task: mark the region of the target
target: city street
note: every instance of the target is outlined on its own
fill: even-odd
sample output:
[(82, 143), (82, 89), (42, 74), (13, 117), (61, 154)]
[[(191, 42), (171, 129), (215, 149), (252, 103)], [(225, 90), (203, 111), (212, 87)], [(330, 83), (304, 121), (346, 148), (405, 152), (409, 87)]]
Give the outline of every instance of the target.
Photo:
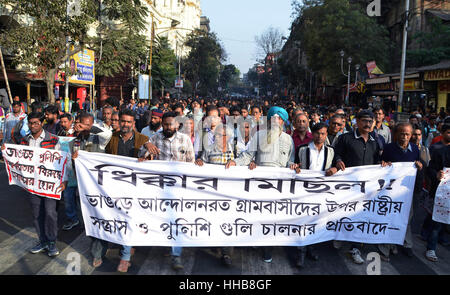
[[(69, 231), (60, 230), (57, 245), (61, 253), (55, 258), (48, 257), (45, 253), (32, 254), (27, 251), (36, 244), (37, 238), (32, 222), (30, 206), (22, 190), (16, 186), (9, 186), (4, 165), (2, 161), (0, 171), (0, 247), (2, 251), (0, 258), (0, 273), (4, 275), (62, 275), (71, 274), (75, 268), (70, 267), (79, 257), (80, 265), (79, 272), (83, 275), (108, 275), (121, 274), (115, 271), (119, 261), (119, 247), (111, 246), (102, 265), (95, 270), (91, 265), (92, 260), (89, 251), (91, 239), (86, 236), (81, 225)], [(185, 248), (182, 257), (185, 269), (179, 272), (173, 271), (170, 264), (170, 258), (164, 255), (169, 252), (167, 247), (137, 247), (135, 253), (132, 257), (128, 275), (173, 275), (177, 274), (196, 275), (367, 275), (368, 261), (361, 265), (356, 265), (347, 257), (345, 252), (333, 248), (332, 243), (328, 242), (315, 246), (320, 258), (317, 262), (306, 258), (305, 268), (301, 270), (295, 267), (292, 258), (293, 252), (291, 247), (274, 247), (273, 263), (265, 263), (262, 259), (261, 249), (250, 247), (235, 248), (232, 267), (226, 267), (221, 264), (220, 256), (217, 250), (212, 248)], [(439, 261), (435, 263), (429, 261), (424, 257), (425, 243), (416, 237), (414, 243), (414, 257), (408, 258), (400, 249), (398, 255), (391, 255), (390, 262), (381, 261), (381, 275), (450, 275), (450, 247), (438, 246), (437, 251)], [(418, 214), (418, 218), (413, 221), (413, 234), (417, 235), (423, 214)], [(374, 245), (364, 245), (362, 249), (362, 257), (366, 258), (367, 254), (375, 250)], [(59, 207), (60, 229), (64, 217), (64, 203), (62, 200)]]
[(302, 288), (296, 275), (349, 279), (350, 284), (317, 284), (318, 288), (341, 285), (349, 291), (355, 277), (371, 280), (387, 275), (403, 288), (396, 276), (422, 275), (441, 280), (450, 274), (450, 0), (353, 0), (275, 1), (129, 0), (112, 1), (66, 0), (62, 1), (0, 0), (0, 221), (0, 275), (31, 279), (38, 275), (65, 280), (66, 276), (96, 280), (114, 274), (133, 281), (153, 274), (158, 282), (183, 292), (213, 290), (206, 282), (208, 288), (182, 287), (158, 279), (165, 275), (168, 280), (177, 280), (179, 276), (214, 276), (212, 281), (234, 276), (264, 276), (261, 282), (280, 275)]

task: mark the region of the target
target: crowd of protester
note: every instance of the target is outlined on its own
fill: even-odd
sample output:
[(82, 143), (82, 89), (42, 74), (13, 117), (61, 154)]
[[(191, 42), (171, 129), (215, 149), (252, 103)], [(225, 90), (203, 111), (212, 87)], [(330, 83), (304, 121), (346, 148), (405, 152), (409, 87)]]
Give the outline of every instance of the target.
[[(78, 150), (98, 152), (137, 158), (141, 161), (157, 160), (189, 162), (202, 167), (205, 163), (226, 166), (248, 166), (250, 170), (260, 166), (291, 168), (299, 173), (304, 169), (323, 171), (329, 176), (350, 167), (379, 164), (385, 166), (395, 162), (414, 162), (418, 170), (413, 197), (421, 201), (421, 208), (411, 208), (408, 228), (402, 249), (406, 256), (412, 257), (411, 217), (419, 210), (427, 211), (420, 237), (428, 242), (424, 255), (428, 260), (437, 261), (436, 247), (438, 243), (449, 245), (446, 234), (447, 226), (431, 219), (433, 198), (445, 167), (450, 167), (450, 122), (449, 113), (442, 109), (437, 113), (425, 113), (421, 110), (413, 111), (406, 120), (393, 113), (387, 113), (381, 108), (364, 109), (337, 105), (321, 106), (308, 105), (295, 99), (224, 98), (189, 98), (177, 99), (168, 97), (149, 101), (121, 100), (110, 96), (99, 109), (91, 111), (87, 105), (73, 104), (70, 112), (65, 112), (60, 100), (52, 106), (33, 102), (27, 115), (27, 108), (17, 97), (9, 110), (0, 110), (4, 115), (2, 143), (24, 144), (58, 149), (58, 136), (75, 137), (72, 154), (76, 160)], [(40, 242), (31, 250), (32, 254), (46, 251), (50, 257), (60, 254), (55, 244), (57, 236), (56, 200), (34, 197), (32, 203), (33, 215)], [(61, 229), (69, 230), (81, 224), (76, 180), (71, 179), (62, 188), (66, 219)], [(108, 242), (93, 237), (91, 249), (93, 267), (99, 267), (109, 246)], [(358, 243), (332, 241), (335, 248), (346, 247), (353, 261), (358, 264), (364, 263)], [(304, 267), (305, 256), (315, 260), (319, 258), (313, 246), (298, 247), (295, 264), (299, 267)], [(127, 272), (135, 248), (128, 246), (121, 246), (119, 272)], [(170, 251), (172, 268), (182, 269), (182, 247), (173, 247)], [(395, 245), (382, 244), (378, 247), (382, 260), (389, 261), (390, 254), (399, 251)], [(223, 247), (222, 252), (222, 262), (226, 265), (232, 265), (233, 247)], [(262, 258), (269, 264), (272, 260), (272, 247), (262, 247)], [(270, 147), (262, 146), (263, 141)]]

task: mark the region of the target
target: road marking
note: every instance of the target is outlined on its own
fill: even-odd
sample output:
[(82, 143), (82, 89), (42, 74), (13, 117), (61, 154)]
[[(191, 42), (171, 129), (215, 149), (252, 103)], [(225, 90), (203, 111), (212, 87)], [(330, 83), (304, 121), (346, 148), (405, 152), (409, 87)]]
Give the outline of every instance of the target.
[(0, 220), (9, 226), (13, 228), (18, 231), (20, 231), (23, 229), (21, 228), (5, 219), (6, 218), (0, 217)]
[(439, 260), (436, 262), (429, 261), (425, 256), (426, 248), (426, 242), (421, 240), (414, 234), (413, 247), (412, 249), (415, 256), (416, 256), (425, 264), (435, 272), (440, 275), (446, 275), (450, 274), (450, 251), (443, 246), (439, 244), (438, 245), (436, 250), (436, 254)]
[(37, 244), (38, 238), (34, 228), (30, 227), (22, 230), (18, 232), (9, 238), (0, 243), (1, 254), (0, 257), (0, 273), (4, 271), (15, 264), (18, 260), (25, 256), (32, 247)]
[(86, 236), (84, 232), (83, 232), (67, 247), (56, 257), (55, 257), (38, 272), (37, 275), (67, 275), (66, 271), (68, 266), (71, 261), (68, 258), (70, 253), (78, 253), (80, 256), (80, 267), (79, 265), (81, 275), (88, 275), (92, 273), (95, 269), (91, 263), (90, 246), (92, 241), (90, 237)]
[[(360, 264), (354, 263), (352, 258), (350, 254), (348, 254), (348, 250), (340, 249), (338, 252), (339, 256), (341, 256), (345, 264), (349, 270), (352, 275), (367, 275), (367, 267), (371, 261), (367, 261), (367, 254), (370, 252), (363, 250), (365, 249), (360, 249), (361, 253), (361, 257), (364, 259), (364, 263)], [(381, 260), (381, 275), (399, 275), (400, 273), (396, 270), (394, 266), (388, 262), (386, 262)]]

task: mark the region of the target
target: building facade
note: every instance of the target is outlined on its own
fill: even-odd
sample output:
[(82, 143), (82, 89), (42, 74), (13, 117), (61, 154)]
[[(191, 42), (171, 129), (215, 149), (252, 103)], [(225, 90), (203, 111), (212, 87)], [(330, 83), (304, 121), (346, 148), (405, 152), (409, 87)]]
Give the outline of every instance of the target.
[(183, 46), (188, 35), (195, 30), (201, 28), (201, 19), (202, 13), (200, 4), (200, 0), (140, 0), (146, 3), (149, 13), (147, 17), (148, 28), (144, 33), (150, 41), (151, 35), (151, 25), (153, 20), (155, 32), (155, 35), (162, 37), (167, 37), (169, 42), (177, 57), (184, 57), (188, 55), (189, 49)]

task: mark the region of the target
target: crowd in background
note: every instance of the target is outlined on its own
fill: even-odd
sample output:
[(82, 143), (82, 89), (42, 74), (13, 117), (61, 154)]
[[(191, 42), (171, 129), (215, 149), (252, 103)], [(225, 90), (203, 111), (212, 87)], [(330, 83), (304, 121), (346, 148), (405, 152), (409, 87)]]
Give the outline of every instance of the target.
[[(137, 101), (133, 99), (125, 100), (110, 97), (96, 110), (90, 109), (91, 104), (73, 103), (70, 112), (64, 112), (63, 103), (58, 99), (55, 104), (45, 105), (36, 101), (29, 107), (17, 97), (9, 108), (0, 110), (3, 135), (2, 143), (27, 144), (36, 140), (40, 143), (52, 140), (53, 136), (75, 137), (72, 151), (74, 160), (78, 150), (106, 153), (136, 158), (141, 161), (154, 160), (190, 162), (201, 167), (205, 163), (229, 166), (248, 166), (251, 170), (259, 166), (286, 167), (301, 173), (302, 169), (324, 171), (327, 176), (350, 167), (379, 164), (385, 166), (395, 162), (414, 162), (418, 171), (413, 197), (420, 199), (422, 206), (411, 210), (410, 220), (417, 210), (426, 210), (427, 214), (422, 227), (421, 237), (427, 241), (426, 258), (437, 262), (436, 248), (438, 243), (448, 244), (445, 225), (431, 220), (434, 194), (441, 178), (443, 169), (449, 167), (450, 120), (448, 110), (440, 109), (438, 113), (426, 113), (419, 109), (408, 114), (385, 113), (383, 109), (377, 107), (369, 109), (337, 105), (321, 106), (308, 105), (295, 99), (267, 98), (172, 98), (168, 96), (158, 99)], [(57, 256), (59, 252), (55, 245), (57, 230), (54, 205), (48, 205), (52, 200), (45, 199), (46, 205), (33, 204), (33, 212), (40, 241), (30, 252), (35, 253), (47, 251), (49, 256)], [(62, 230), (70, 230), (79, 224), (76, 177), (69, 178), (63, 193), (66, 217)], [(93, 238), (91, 250), (94, 267), (99, 267), (108, 247), (108, 242)], [(364, 262), (359, 245), (334, 241), (334, 247), (348, 247), (352, 260), (359, 264)], [(318, 256), (312, 246), (299, 247), (295, 264), (303, 268), (305, 256), (317, 260)], [(123, 246), (118, 271), (126, 272), (131, 264), (131, 257), (135, 251), (133, 247)], [(181, 260), (182, 248), (176, 246), (170, 251), (172, 268), (183, 269)], [(396, 245), (377, 245), (382, 259), (388, 261), (390, 254), (398, 252)], [(410, 224), (402, 248), (407, 256), (412, 257), (412, 240)], [(222, 249), (222, 260), (225, 265), (232, 265), (233, 248), (226, 247)], [(263, 247), (263, 259), (268, 263), (272, 261), (271, 247)], [(44, 222), (54, 224), (42, 226), (42, 215), (39, 210), (44, 210), (46, 216), (54, 216)], [(261, 148), (261, 143), (266, 143), (271, 149)]]

